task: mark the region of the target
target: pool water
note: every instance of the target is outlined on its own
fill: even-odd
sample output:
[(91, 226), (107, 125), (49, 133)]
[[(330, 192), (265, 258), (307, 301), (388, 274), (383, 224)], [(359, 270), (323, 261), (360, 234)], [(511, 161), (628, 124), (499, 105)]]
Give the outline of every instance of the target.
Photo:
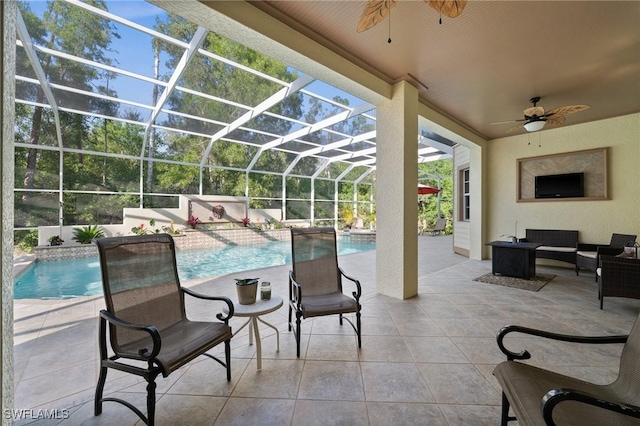
[[(102, 289), (99, 258), (93, 257), (69, 260), (36, 262), (15, 280), (14, 299), (57, 299), (102, 294)], [(191, 279), (216, 276), (291, 263), (291, 243), (278, 241), (257, 245), (247, 245), (216, 247), (194, 250), (176, 251), (179, 278), (183, 281)], [(353, 243), (349, 241), (338, 240), (338, 255), (345, 255), (375, 249), (375, 243)]]

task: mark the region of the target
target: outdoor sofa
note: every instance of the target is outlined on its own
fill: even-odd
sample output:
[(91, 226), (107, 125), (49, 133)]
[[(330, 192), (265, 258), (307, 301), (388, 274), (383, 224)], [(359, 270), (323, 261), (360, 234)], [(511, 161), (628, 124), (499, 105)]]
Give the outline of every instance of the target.
[(536, 258), (550, 259), (567, 262), (576, 265), (576, 255), (578, 240), (578, 230), (557, 230), (535, 229), (526, 229), (526, 237), (519, 240), (523, 242), (538, 243), (542, 245), (536, 249)]

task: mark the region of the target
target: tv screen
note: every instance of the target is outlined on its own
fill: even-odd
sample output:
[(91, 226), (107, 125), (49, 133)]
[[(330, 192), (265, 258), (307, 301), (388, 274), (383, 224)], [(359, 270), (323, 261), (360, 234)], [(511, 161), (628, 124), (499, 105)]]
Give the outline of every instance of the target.
[(569, 173), (567, 174), (562, 174), (539, 176), (535, 176), (535, 198), (565, 198), (584, 197), (584, 173)]

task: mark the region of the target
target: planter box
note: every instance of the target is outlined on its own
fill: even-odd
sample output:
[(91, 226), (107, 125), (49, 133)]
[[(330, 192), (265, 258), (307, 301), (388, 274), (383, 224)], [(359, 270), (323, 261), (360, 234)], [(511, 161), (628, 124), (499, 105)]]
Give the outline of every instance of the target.
[[(177, 250), (188, 250), (231, 245), (254, 245), (274, 241), (290, 241), (290, 229), (270, 230), (260, 231), (253, 228), (238, 228), (236, 229), (208, 230), (204, 229), (182, 230), (181, 234), (173, 236)], [(75, 244), (55, 246), (39, 246), (34, 248), (34, 254), (37, 261), (47, 261), (73, 259), (91, 257), (98, 257), (98, 251), (94, 244), (83, 245)]]

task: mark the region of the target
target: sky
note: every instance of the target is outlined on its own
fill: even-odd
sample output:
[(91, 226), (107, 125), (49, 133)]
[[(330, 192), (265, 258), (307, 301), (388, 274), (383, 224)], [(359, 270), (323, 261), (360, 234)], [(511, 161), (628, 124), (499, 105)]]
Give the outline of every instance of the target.
[[(118, 23), (114, 23), (121, 38), (112, 38), (112, 47), (114, 51), (109, 56), (115, 61), (114, 65), (119, 68), (144, 75), (148, 77), (153, 77), (153, 53), (151, 47), (151, 37), (141, 32)], [(164, 10), (142, 0), (112, 0), (106, 2), (109, 12), (141, 25), (151, 28), (156, 24), (156, 17), (166, 15)], [(118, 75), (118, 78), (109, 82), (109, 87), (117, 92), (120, 98), (147, 104), (151, 104), (152, 94), (152, 85), (148, 83), (143, 83), (139, 80)], [(337, 89), (321, 81), (316, 81), (307, 88), (322, 96), (331, 99), (337, 95), (348, 99), (351, 106), (356, 106), (364, 103), (360, 99)], [(31, 10), (39, 16), (42, 16), (47, 7), (47, 2), (43, 0), (27, 1), (30, 6)], [(160, 65), (160, 75), (166, 74), (167, 70), (164, 64), (167, 57), (161, 58)]]

